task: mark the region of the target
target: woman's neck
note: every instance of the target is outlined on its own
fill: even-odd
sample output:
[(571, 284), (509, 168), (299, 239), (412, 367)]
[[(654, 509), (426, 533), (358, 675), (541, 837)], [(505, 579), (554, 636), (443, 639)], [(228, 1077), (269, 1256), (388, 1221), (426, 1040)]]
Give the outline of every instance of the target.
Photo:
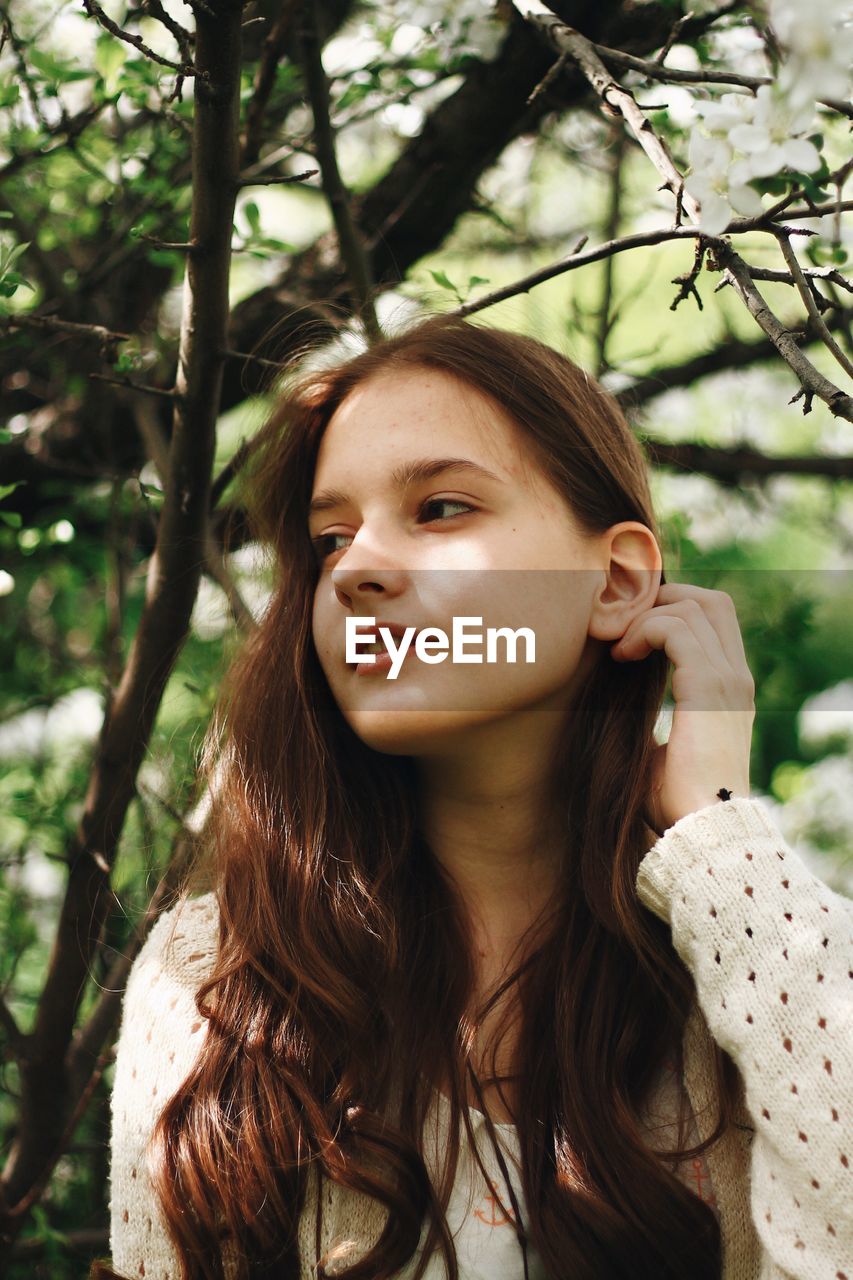
[(481, 959), (485, 971), (500, 969), (518, 940), (554, 899), (564, 847), (558, 806), (546, 790), (560, 722), (557, 713), (535, 708), (500, 722), (469, 729), (454, 742), (452, 750), (418, 759), (419, 814), (423, 833), (436, 859), (453, 879), (469, 918), (476, 961)]

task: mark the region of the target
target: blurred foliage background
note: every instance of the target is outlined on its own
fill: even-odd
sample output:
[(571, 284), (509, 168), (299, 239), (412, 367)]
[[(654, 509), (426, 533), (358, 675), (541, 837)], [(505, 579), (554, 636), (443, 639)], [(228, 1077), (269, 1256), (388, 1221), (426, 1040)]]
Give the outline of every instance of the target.
[[(5, 327), (0, 363), (4, 412), (0, 466), (0, 994), (24, 1036), (34, 1025), (110, 687), (116, 686), (139, 622), (164, 490), (151, 441), (167, 439), (185, 252), (163, 246), (185, 242), (191, 197), (192, 83), (174, 96), (176, 73), (111, 34), (73, 3), (17, 0), (1, 9), (5, 39), (0, 61), (0, 299), (5, 316), (51, 316), (129, 336), (120, 340), (49, 329)], [(633, 251), (561, 276), (486, 310), (483, 321), (533, 334), (576, 359), (618, 394), (644, 442), (707, 446), (710, 468), (656, 464), (653, 479), (669, 577), (721, 588), (734, 596), (758, 692), (751, 780), (798, 851), (832, 888), (853, 894), (853, 501), (848, 468), (821, 475), (821, 462), (849, 459), (849, 425), (818, 403), (804, 416), (792, 373), (768, 347), (739, 301), (707, 272), (697, 281), (703, 309), (690, 298), (673, 310), (674, 278), (691, 267), (693, 244), (670, 243)], [(340, 170), (369, 245), (373, 234), (378, 319), (389, 330), (418, 310), (453, 308), (560, 258), (585, 234), (593, 242), (668, 223), (672, 209), (644, 158), (575, 82), (556, 83), (547, 101), (525, 117), (523, 100), (553, 60), (526, 47), (510, 5), (330, 1), (317, 6)], [(285, 313), (326, 325), (336, 350), (356, 341), (352, 301), (328, 265), (335, 252), (330, 211), (317, 177), (281, 185), (264, 180), (316, 168), (313, 129), (297, 57), (282, 36), (255, 141), (246, 134), (270, 35), (288, 6), (265, 1), (246, 8), (241, 96), (244, 170), (260, 179), (237, 194), (230, 285), (234, 349), (275, 362), (289, 354)], [(76, 1018), (85, 1024), (193, 815), (196, 756), (222, 671), (270, 589), (266, 556), (221, 520), (215, 574), (208, 565), (193, 606), (190, 628), (160, 704), (112, 867), (109, 911)], [(106, 1251), (110, 1068), (108, 1064), (6, 1263), (10, 1279), (84, 1277), (91, 1257)], [(236, 355), (228, 357), (213, 473), (222, 473), (263, 418), (274, 394), (274, 369)], [(471, 156), (453, 165), (466, 117), (440, 114), (497, 59), (507, 58), (506, 83), (528, 55), (530, 82), (501, 126), (472, 118)], [(686, 67), (756, 59), (761, 47), (749, 7), (728, 4), (724, 18), (676, 44), (670, 58)], [(675, 3), (581, 8), (601, 42), (652, 54), (683, 9)], [(684, 154), (691, 101), (685, 88), (636, 82), (635, 91), (677, 154)], [(8, 1026), (0, 1022), (0, 1168), (16, 1136), (21, 1080)], [(166, 59), (177, 58), (175, 37), (150, 6), (114, 3), (103, 10)], [(381, 198), (396, 166), (432, 128), (438, 153), (409, 202)], [(766, 293), (782, 315), (796, 313), (791, 289), (768, 283)], [(758, 236), (746, 238), (754, 262), (772, 266), (777, 252)], [(772, 458), (814, 459), (800, 474), (773, 473)], [(827, 120), (828, 149), (844, 154), (846, 125)], [(772, 461), (760, 476), (737, 462), (743, 448)], [(185, 22), (191, 9), (175, 2), (164, 11)], [(431, 200), (447, 215), (421, 214), (411, 212)], [(165, 394), (134, 392), (126, 383), (143, 383)]]

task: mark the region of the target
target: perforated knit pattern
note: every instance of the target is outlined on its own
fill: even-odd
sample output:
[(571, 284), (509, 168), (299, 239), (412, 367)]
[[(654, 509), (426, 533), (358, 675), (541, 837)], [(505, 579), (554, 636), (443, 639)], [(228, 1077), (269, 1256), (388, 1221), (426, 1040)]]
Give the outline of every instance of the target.
[[(707, 1153), (714, 1199), (723, 1237), (723, 1280), (853, 1280), (853, 944), (853, 901), (834, 893), (790, 850), (759, 799), (716, 802), (676, 823), (645, 855), (636, 878), (640, 900), (672, 927), (673, 944), (694, 976), (699, 1004), (685, 1029), (685, 1084), (702, 1138), (711, 1130), (715, 1109), (711, 1089), (711, 1035), (735, 1060), (746, 1092), (745, 1130)], [(151, 1185), (145, 1148), (159, 1109), (187, 1075), (205, 1038), (207, 1023), (197, 1014), (193, 996), (212, 966), (219, 932), (214, 894), (181, 903), (157, 921), (132, 967), (123, 1004), (112, 1098), (111, 1179), (111, 1248), (114, 1269), (132, 1279), (178, 1280), (179, 1271)], [(325, 1184), (322, 1248), (344, 1243), (339, 1269), (363, 1255), (381, 1234), (385, 1211), (361, 1194)], [(312, 1179), (299, 1230), (303, 1280), (312, 1277), (317, 1186)]]
[(640, 900), (672, 926), (673, 944), (693, 975), (700, 1005), (713, 1036), (735, 1061), (745, 1085), (746, 1102), (755, 1126), (751, 1158), (750, 1212), (764, 1251), (760, 1277), (794, 1276), (806, 1280), (853, 1280), (853, 916), (853, 901), (830, 890), (787, 845), (761, 801), (742, 798), (709, 806), (675, 823), (645, 856), (637, 877)]

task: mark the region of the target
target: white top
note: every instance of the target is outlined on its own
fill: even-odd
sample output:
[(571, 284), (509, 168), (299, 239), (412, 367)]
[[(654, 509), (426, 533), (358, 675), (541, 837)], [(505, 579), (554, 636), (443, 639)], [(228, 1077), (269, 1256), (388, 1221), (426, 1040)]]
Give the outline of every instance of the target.
[[(733, 1058), (745, 1088), (741, 1122), (707, 1153), (724, 1246), (723, 1280), (853, 1280), (853, 902), (824, 884), (789, 846), (759, 799), (738, 798), (709, 805), (677, 821), (644, 856), (637, 874), (637, 891), (641, 902), (671, 928), (673, 945), (695, 980), (698, 1004), (684, 1028), (685, 1085), (702, 1138), (710, 1134), (716, 1115), (716, 1092), (711, 1055), (714, 1040)], [(181, 902), (157, 919), (131, 969), (124, 1000), (111, 1103), (111, 1250), (115, 1269), (133, 1280), (177, 1280), (179, 1269), (151, 1183), (145, 1148), (156, 1116), (193, 1066), (209, 1025), (195, 1007), (194, 995), (213, 967), (218, 946), (218, 909), (214, 894)], [(337, 1184), (324, 1186), (323, 1250), (341, 1244), (351, 1266), (381, 1235), (388, 1214), (374, 1199)], [(312, 1280), (318, 1189), (313, 1178), (299, 1222), (300, 1280)], [(482, 1185), (473, 1223), (453, 1209), (468, 1241), (467, 1226), (486, 1231), (490, 1206)], [(490, 1257), (489, 1276), (523, 1275), (520, 1252), (505, 1264)], [(694, 1191), (710, 1202), (704, 1169), (685, 1164)], [(487, 1235), (498, 1247), (511, 1228), (494, 1226)], [(225, 1277), (233, 1275), (233, 1263), (225, 1258)]]
[[(467, 1280), (520, 1280), (524, 1275), (522, 1252), (515, 1228), (515, 1216), (511, 1200), (488, 1134), (485, 1117), (473, 1107), (469, 1107), (473, 1133), (489, 1178), (484, 1177), (470, 1146), (464, 1124), (460, 1136), (459, 1160), (447, 1210), (447, 1225), (453, 1236), (460, 1276)], [(522, 1226), (527, 1229), (527, 1215), (520, 1174), (521, 1162), (517, 1129), (512, 1124), (493, 1122), (519, 1208)], [(450, 1103), (443, 1093), (435, 1091), (436, 1106), (431, 1114), (436, 1120), (434, 1149), (425, 1134), (425, 1159), (431, 1176), (436, 1186), (440, 1171), (437, 1158), (450, 1113)], [(527, 1242), (528, 1280), (546, 1280), (545, 1266), (531, 1243)], [(440, 1248), (432, 1255), (423, 1280), (445, 1280), (446, 1270)], [(400, 1273), (400, 1280), (406, 1280), (414, 1274), (429, 1227), (425, 1222), (419, 1249)]]

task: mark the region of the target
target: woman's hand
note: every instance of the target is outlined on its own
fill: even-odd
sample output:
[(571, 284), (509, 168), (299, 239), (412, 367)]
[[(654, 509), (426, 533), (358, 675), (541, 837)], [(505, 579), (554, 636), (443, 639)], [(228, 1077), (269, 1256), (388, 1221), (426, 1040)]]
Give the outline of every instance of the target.
[(661, 834), (682, 817), (715, 801), (720, 787), (726, 787), (734, 797), (749, 796), (749, 761), (754, 714), (754, 682), (748, 666), (734, 603), (727, 593), (686, 584), (667, 583), (660, 586), (655, 606), (635, 619), (610, 651), (615, 660), (642, 660), (654, 649), (663, 648), (674, 665), (671, 684), (675, 705), (669, 741), (655, 748), (652, 790), (648, 810), (650, 825)]

